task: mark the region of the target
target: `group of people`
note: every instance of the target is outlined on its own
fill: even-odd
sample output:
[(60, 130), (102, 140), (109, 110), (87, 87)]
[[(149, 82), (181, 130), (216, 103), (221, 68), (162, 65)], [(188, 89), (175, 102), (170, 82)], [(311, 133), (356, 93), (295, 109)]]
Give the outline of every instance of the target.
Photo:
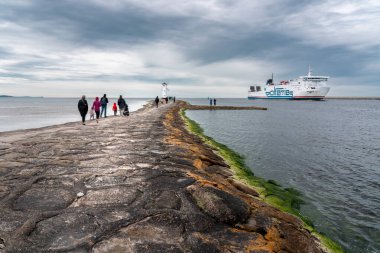
[[(90, 120), (95, 119), (95, 114), (96, 116), (96, 121), (98, 124), (100, 116), (101, 117), (107, 117), (107, 105), (109, 102), (107, 97), (105, 93), (102, 98), (96, 97), (95, 100), (92, 105), (90, 113)], [(124, 98), (123, 98), (121, 94), (117, 102), (117, 106), (114, 102), (112, 109), (114, 113), (114, 116), (116, 116), (119, 107), (120, 115), (129, 116), (129, 113), (128, 106)], [(78, 109), (81, 115), (82, 119), (82, 124), (85, 125), (85, 119), (88, 112), (88, 105), (85, 94), (79, 101), (78, 104)]]
[(214, 98), (215, 99), (209, 98), (209, 103), (211, 107), (212, 105), (216, 106), (216, 99)]
[[(155, 101), (156, 107), (157, 109), (160, 101), (160, 100), (158, 96), (157, 96), (154, 101)], [(168, 96), (167, 98), (166, 96), (164, 99), (163, 97), (163, 101), (161, 101), (162, 104), (164, 100), (167, 105), (169, 101), (169, 100)], [(176, 102), (176, 98), (175, 97), (171, 97), (170, 99), (173, 100), (173, 104), (174, 103)]]
[[(107, 117), (107, 105), (109, 102), (105, 93), (100, 99), (96, 97), (91, 107), (90, 114), (90, 120), (95, 119), (98, 124), (100, 117)], [(115, 117), (119, 108), (120, 116), (129, 116), (129, 112), (128, 105), (122, 95), (120, 95), (117, 102), (113, 104), (112, 109), (114, 113)], [(85, 125), (85, 121), (88, 111), (89, 107), (85, 96), (84, 94), (80, 100), (79, 99), (78, 105), (78, 109), (82, 118), (82, 124)], [(159, 104), (160, 100), (158, 96), (154, 99), (157, 109)], [(166, 105), (169, 101), (169, 97), (165, 97), (161, 103), (165, 101)], [(175, 104), (176, 98), (171, 96), (170, 98)], [(214, 99), (214, 105), (216, 105), (216, 99)], [(210, 105), (212, 105), (211, 100), (210, 98)]]

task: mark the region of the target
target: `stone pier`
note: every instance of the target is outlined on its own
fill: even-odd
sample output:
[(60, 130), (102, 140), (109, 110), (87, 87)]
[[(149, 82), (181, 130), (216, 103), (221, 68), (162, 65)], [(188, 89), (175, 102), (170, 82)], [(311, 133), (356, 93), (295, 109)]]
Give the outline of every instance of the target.
[(34, 129), (0, 133), (0, 252), (200, 252), (261, 252), (326, 252), (315, 237), (303, 228), (299, 220), (262, 202), (254, 190), (235, 180), (227, 164), (197, 137), (187, 132), (179, 114), (180, 108), (198, 109), (183, 102), (161, 105), (158, 109), (149, 105), (128, 117), (111, 117), (100, 120), (99, 124), (91, 120), (84, 126), (79, 122)]

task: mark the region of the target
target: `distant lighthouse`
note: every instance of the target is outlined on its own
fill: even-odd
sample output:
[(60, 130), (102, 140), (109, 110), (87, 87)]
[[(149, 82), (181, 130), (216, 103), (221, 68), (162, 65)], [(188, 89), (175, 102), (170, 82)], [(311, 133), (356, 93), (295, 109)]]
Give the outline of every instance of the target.
[(169, 92), (168, 85), (165, 81), (163, 84), (162, 82), (162, 98), (164, 98), (164, 99), (168, 97), (167, 94), (168, 90)]

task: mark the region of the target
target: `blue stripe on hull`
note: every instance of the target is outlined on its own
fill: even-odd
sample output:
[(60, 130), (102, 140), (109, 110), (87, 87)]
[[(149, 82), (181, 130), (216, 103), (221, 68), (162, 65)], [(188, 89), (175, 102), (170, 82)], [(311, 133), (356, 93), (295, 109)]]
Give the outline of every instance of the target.
[(248, 99), (256, 100), (260, 100), (275, 99), (285, 99), (289, 100), (294, 98), (291, 97), (269, 97), (263, 98), (259, 97), (261, 98), (255, 97), (248, 97)]
[(248, 97), (249, 100), (322, 100), (325, 98), (317, 98), (313, 97), (307, 98), (302, 98), (286, 97), (272, 97), (262, 98), (252, 97)]
[(291, 100), (322, 100), (325, 98), (294, 98)]

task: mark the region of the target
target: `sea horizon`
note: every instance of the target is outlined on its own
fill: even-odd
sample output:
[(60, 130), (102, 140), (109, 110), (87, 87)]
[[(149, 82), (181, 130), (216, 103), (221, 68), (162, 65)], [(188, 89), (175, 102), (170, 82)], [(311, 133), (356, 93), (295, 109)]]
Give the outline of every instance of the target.
[[(360, 99), (367, 100), (365, 99), (372, 100), (380, 100), (380, 96), (326, 96), (325, 99), (344, 99), (351, 100)], [(80, 96), (65, 96), (59, 97), (61, 96), (28, 96), (8, 95), (0, 95), (0, 98), (5, 98), (9, 97), (18, 98), (69, 98), (73, 99), (76, 98), (80, 99), (82, 97)], [(195, 99), (210, 98), (214, 98), (214, 96), (208, 97), (176, 97), (178, 99)], [(224, 99), (245, 99), (248, 97), (219, 97), (215, 96), (215, 98)], [(140, 97), (136, 96), (137, 97), (130, 97), (128, 96), (124, 98), (139, 99), (154, 99), (154, 97), (143, 97), (145, 96)], [(119, 98), (119, 96), (106, 96), (109, 98)], [(96, 98), (93, 96), (86, 96), (86, 98)], [(97, 96), (101, 98), (101, 95)], [(168, 96), (170, 97), (174, 97), (175, 96)]]

